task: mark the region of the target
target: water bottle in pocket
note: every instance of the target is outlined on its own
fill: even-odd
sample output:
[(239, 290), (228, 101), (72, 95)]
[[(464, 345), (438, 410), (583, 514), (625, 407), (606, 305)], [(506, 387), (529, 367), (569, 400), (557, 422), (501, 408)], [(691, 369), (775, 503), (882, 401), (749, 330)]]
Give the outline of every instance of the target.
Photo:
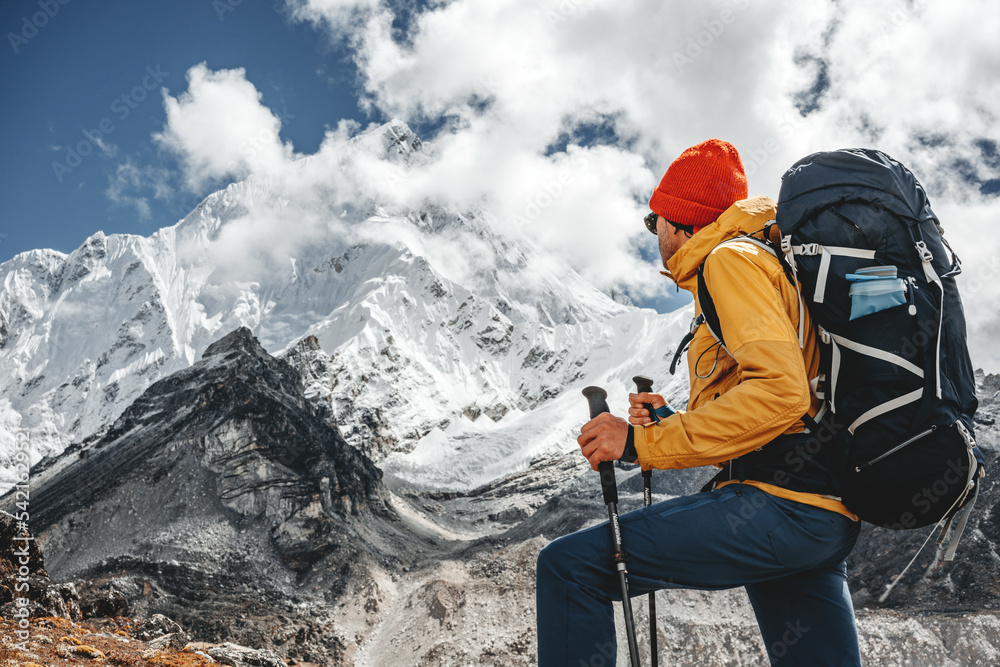
[(850, 320), (852, 320), (900, 305), (904, 305), (907, 301), (906, 292), (906, 283), (901, 279), (897, 277), (897, 268), (893, 266), (875, 266), (859, 269), (854, 273), (845, 275), (846, 279), (852, 283), (849, 292), (851, 299), (851, 309)]

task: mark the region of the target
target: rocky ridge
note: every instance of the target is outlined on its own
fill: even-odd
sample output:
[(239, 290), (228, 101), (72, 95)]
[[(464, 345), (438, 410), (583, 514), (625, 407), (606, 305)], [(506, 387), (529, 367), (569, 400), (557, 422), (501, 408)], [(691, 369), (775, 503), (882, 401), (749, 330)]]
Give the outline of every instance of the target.
[[(305, 599), (334, 602), (354, 587), (356, 572), (383, 567), (398, 568), (401, 560), (421, 551), (422, 538), (402, 526), (382, 484), (381, 473), (365, 456), (346, 444), (320, 411), (302, 396), (300, 375), (293, 367), (267, 354), (247, 329), (238, 329), (210, 345), (199, 362), (152, 385), (108, 429), (35, 466), (31, 479), (30, 524), (46, 554), (46, 567), (56, 581), (77, 581), (80, 591), (99, 590), (107, 607), (100, 613), (163, 613), (181, 623), (193, 637), (263, 645), (262, 637), (277, 617), (307, 617), (300, 626), (290, 622), (285, 630), (315, 644), (316, 658), (335, 655), (345, 641), (321, 615), (303, 614)], [(54, 606), (47, 615), (73, 616)], [(13, 492), (0, 502), (13, 509)]]

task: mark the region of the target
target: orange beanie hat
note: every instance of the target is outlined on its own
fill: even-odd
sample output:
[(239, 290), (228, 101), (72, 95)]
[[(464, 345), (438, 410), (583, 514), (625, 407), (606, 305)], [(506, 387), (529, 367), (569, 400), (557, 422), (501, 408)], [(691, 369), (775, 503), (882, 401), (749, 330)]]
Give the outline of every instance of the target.
[(735, 202), (748, 197), (748, 187), (743, 165), (736, 148), (729, 143), (716, 139), (710, 139), (686, 150), (671, 163), (649, 201), (650, 210), (672, 222), (693, 226), (695, 232), (714, 221)]

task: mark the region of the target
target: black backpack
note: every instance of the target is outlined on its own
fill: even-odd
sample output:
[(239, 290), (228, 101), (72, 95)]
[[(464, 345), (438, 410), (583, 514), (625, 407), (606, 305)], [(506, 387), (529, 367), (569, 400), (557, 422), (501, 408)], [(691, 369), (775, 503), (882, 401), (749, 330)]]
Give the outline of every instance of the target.
[(973, 438), (973, 417), (977, 407), (973, 370), (967, 346), (965, 317), (955, 278), (961, 271), (960, 261), (945, 240), (922, 186), (905, 166), (875, 149), (845, 149), (812, 154), (798, 161), (783, 174), (776, 217), (782, 240), (778, 255), (801, 286), (800, 297), (811, 314), (821, 340), (824, 397), (840, 428), (849, 463), (843, 482), (843, 503), (863, 520), (892, 529), (909, 529), (947, 521), (942, 537), (959, 509), (966, 506), (944, 559), (950, 560), (974, 503), (985, 461)]
[[(944, 558), (951, 561), (977, 494), (985, 460), (973, 437), (973, 416), (977, 407), (973, 370), (967, 347), (964, 313), (955, 278), (961, 271), (960, 261), (945, 240), (922, 187), (904, 166), (877, 150), (846, 149), (812, 154), (795, 163), (783, 176), (775, 222), (764, 228), (762, 238), (749, 235), (724, 242), (749, 241), (778, 257), (799, 295), (800, 305), (808, 308), (821, 342), (821, 387), (813, 388), (826, 403), (815, 421), (803, 415), (809, 432), (829, 434), (822, 448), (823, 464), (844, 468), (832, 484), (846, 506), (865, 521), (892, 529), (910, 529), (947, 521), (941, 540), (961, 508), (962, 514)], [(705, 281), (703, 264), (698, 273), (698, 296), (702, 311), (676, 351), (671, 373), (696, 328), (704, 323), (724, 348), (721, 325)], [(773, 445), (734, 461), (742, 480), (745, 458), (755, 471), (774, 469), (759, 464)], [(770, 226), (776, 223), (782, 237), (776, 244)], [(719, 476), (734, 476), (727, 468)]]

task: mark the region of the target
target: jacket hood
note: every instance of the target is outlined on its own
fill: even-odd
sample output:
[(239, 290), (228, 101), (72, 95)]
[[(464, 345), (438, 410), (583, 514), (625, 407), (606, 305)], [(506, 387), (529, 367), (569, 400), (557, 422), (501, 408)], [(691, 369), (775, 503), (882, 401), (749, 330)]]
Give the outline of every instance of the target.
[(761, 230), (767, 222), (775, 218), (776, 204), (774, 200), (766, 196), (759, 196), (736, 202), (721, 214), (717, 220), (703, 228), (683, 244), (668, 262), (666, 275), (674, 279), (680, 287), (692, 293), (696, 292), (696, 282), (697, 270), (714, 248), (726, 240)]

